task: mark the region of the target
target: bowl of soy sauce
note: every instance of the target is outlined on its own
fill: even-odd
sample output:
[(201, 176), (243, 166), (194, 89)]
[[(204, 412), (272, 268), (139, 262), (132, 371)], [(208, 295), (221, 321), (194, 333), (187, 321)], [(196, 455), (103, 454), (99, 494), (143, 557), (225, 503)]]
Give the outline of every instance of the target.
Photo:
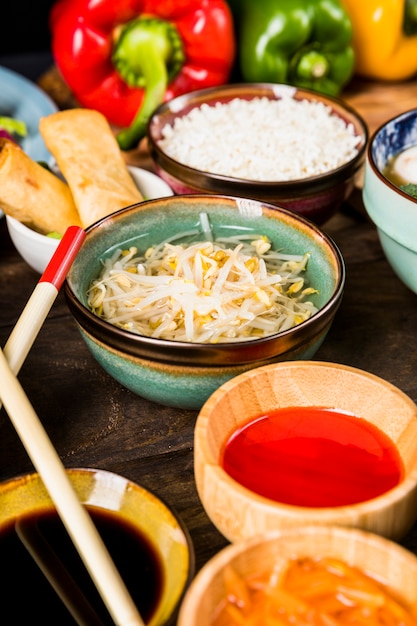
[[(2, 607), (5, 614), (13, 615), (14, 624), (31, 623), (37, 616), (45, 626), (49, 624), (64, 626), (85, 623), (90, 625), (113, 626), (113, 621), (70, 538), (39, 475), (35, 473), (0, 482), (0, 554), (7, 571), (2, 588)], [(66, 470), (74, 489), (82, 503), (88, 510), (145, 623), (150, 626), (160, 626), (173, 623), (184, 593), (194, 574), (194, 555), (192, 543), (186, 528), (178, 516), (153, 493), (119, 475), (107, 471), (88, 468)], [(22, 588), (25, 598), (22, 602)]]

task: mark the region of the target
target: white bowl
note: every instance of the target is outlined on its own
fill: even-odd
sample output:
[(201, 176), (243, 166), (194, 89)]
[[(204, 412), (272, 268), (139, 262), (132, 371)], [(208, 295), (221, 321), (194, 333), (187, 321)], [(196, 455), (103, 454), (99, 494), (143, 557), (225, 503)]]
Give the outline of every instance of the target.
[[(40, 274), (44, 272), (51, 258), (59, 245), (59, 240), (39, 233), (28, 227), (10, 216), (6, 215), (6, 220), (9, 233), (12, 241), (15, 247), (21, 256), (31, 268)], [(162, 197), (172, 196), (174, 191), (160, 178), (154, 174), (146, 170), (133, 166), (127, 166), (137, 186), (146, 200)]]

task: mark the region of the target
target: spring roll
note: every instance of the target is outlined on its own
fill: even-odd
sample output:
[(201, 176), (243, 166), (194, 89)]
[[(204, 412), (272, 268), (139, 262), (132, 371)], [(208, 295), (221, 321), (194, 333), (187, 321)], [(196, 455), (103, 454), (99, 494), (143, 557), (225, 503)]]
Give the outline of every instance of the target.
[(97, 111), (90, 109), (76, 108), (57, 112), (40, 119), (39, 129), (46, 145), (55, 158), (57, 164), (70, 188), (84, 228), (118, 210), (143, 200), (143, 196), (137, 188), (131, 176), (110, 126), (105, 117)]
[(74, 225), (81, 226), (80, 218), (69, 187), (54, 174), (28, 156), (20, 146), (7, 138), (0, 138), (0, 207), (6, 215), (10, 216), (39, 232), (45, 234), (55, 231), (63, 234), (68, 226)]

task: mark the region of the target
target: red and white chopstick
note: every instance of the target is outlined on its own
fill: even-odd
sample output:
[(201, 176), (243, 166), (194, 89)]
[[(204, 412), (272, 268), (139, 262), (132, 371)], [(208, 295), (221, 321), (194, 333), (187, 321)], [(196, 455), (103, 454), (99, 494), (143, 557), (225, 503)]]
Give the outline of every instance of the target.
[(13, 372), (18, 373), (53, 304), (64, 281), (69, 269), (83, 242), (86, 234), (84, 230), (77, 226), (70, 226), (66, 231), (55, 252), (38, 282), (7, 341), (3, 349), (4, 354)]
[(61, 241), (56, 252), (34, 290), (7, 343), (4, 351), (0, 349), (0, 397), (18, 435), (41, 478), (74, 544), (111, 615), (117, 626), (143, 626), (143, 622), (139, 613), (87, 510), (81, 503), (72, 486), (61, 460), (16, 376), (64, 280), (68, 270), (85, 237), (85, 232), (77, 227), (70, 227)]

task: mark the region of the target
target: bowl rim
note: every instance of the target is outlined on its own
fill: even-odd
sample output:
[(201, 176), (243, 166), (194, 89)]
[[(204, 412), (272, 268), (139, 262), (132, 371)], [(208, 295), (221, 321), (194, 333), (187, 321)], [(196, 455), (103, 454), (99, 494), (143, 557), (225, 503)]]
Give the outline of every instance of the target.
[(54, 248), (59, 244), (59, 239), (54, 238), (41, 233), (26, 225), (15, 218), (5, 213), (6, 222), (9, 229), (10, 226), (11, 230), (20, 237), (30, 238), (31, 242), (42, 243), (42, 245), (47, 245)]
[[(69, 466), (65, 468), (66, 474), (70, 477), (93, 476), (98, 475), (100, 479), (110, 478), (112, 477), (120, 481), (124, 481), (126, 488), (133, 488), (145, 494), (149, 499), (159, 503), (165, 510), (173, 520), (183, 534), (189, 555), (189, 576), (191, 575), (195, 565), (195, 554), (194, 545), (188, 528), (180, 515), (173, 505), (168, 504), (166, 500), (154, 490), (147, 487), (132, 479), (111, 470), (96, 467), (76, 466)], [(0, 481), (0, 493), (11, 489), (18, 484), (23, 485), (29, 483), (35, 480), (42, 482), (39, 472), (35, 471), (22, 472), (14, 476), (6, 478)], [(117, 509), (108, 508), (113, 511)]]
[[(59, 243), (60, 239), (55, 238), (39, 232), (8, 214), (5, 214), (7, 224), (10, 224), (12, 229), (20, 236), (30, 237), (34, 242), (46, 244), (47, 239), (50, 243), (50, 247), (57, 247)], [(161, 187), (166, 189), (167, 197), (170, 189), (169, 184), (156, 174), (148, 170), (137, 165), (127, 164), (127, 167), (131, 175), (141, 177), (141, 176), (149, 180), (153, 180), (158, 179), (158, 183)], [(60, 175), (59, 169), (55, 161), (49, 166), (56, 175)], [(172, 189), (172, 193), (168, 195), (173, 195)]]
[[(343, 558), (337, 549), (337, 539), (349, 538), (359, 546), (365, 544), (378, 551), (395, 552), (399, 559), (404, 563), (411, 563), (417, 571), (417, 557), (413, 553), (394, 541), (372, 532), (361, 529), (343, 526), (314, 525), (307, 524), (300, 527), (270, 530), (260, 535), (242, 540), (225, 546), (207, 561), (196, 575), (188, 589), (180, 608), (178, 618), (178, 626), (186, 626), (189, 622), (190, 613), (194, 620), (198, 612), (202, 594), (209, 584), (220, 575), (226, 566), (247, 553), (257, 549), (260, 545), (276, 543), (281, 544), (288, 540), (292, 546), (292, 541), (296, 542), (301, 533), (308, 538), (320, 536), (324, 539), (328, 537), (334, 547), (322, 556), (338, 554), (339, 558), (352, 565), (357, 563), (352, 554), (348, 554)], [(294, 548), (294, 557), (305, 555), (305, 550), (301, 552)], [(368, 574), (378, 577), (378, 572), (372, 567)], [(288, 560), (290, 556), (286, 554), (284, 558)], [(412, 609), (416, 608), (413, 602)]]
[[(334, 260), (337, 271), (333, 293), (327, 302), (312, 316), (298, 325), (267, 337), (248, 341), (208, 343), (188, 342), (148, 337), (120, 328), (97, 316), (78, 299), (70, 283), (71, 269), (64, 282), (64, 292), (69, 307), (76, 319), (81, 317), (83, 321), (83, 328), (94, 337), (105, 336), (110, 347), (133, 356), (149, 358), (153, 361), (183, 363), (211, 363), (215, 365), (232, 365), (250, 363), (260, 360), (259, 351), (262, 351), (262, 361), (272, 357), (277, 353), (265, 354), (262, 348), (282, 338), (302, 336), (304, 343), (312, 340), (308, 333), (310, 326), (319, 324), (321, 332), (329, 324), (328, 319), (331, 312), (339, 307), (343, 295), (346, 278), (346, 268), (343, 256), (339, 248), (330, 236), (317, 225), (303, 216), (296, 214), (291, 210), (261, 201), (250, 200), (273, 214), (281, 213), (294, 224), (299, 223), (316, 238), (324, 242)], [(124, 208), (86, 228), (87, 236), (92, 231), (102, 227), (112, 218), (160, 203), (160, 198), (143, 202)], [(186, 194), (162, 199), (169, 202), (181, 202), (185, 199), (204, 200), (208, 197), (214, 200), (239, 203), (241, 198), (223, 195), (209, 196), (205, 194)], [(256, 353), (255, 357), (249, 355), (248, 344)]]
[[(163, 167), (168, 164), (167, 172), (173, 176), (175, 171), (181, 168), (181, 180), (194, 186), (212, 190), (216, 188), (221, 193), (227, 193), (230, 185), (237, 185), (243, 189), (242, 195), (249, 194), (255, 192), (267, 195), (271, 187), (280, 188), (283, 193), (296, 194), (305, 189), (311, 193), (329, 187), (329, 176), (335, 177), (346, 174), (346, 170), (352, 170), (352, 174), (361, 167), (365, 154), (369, 136), (368, 127), (363, 117), (350, 105), (337, 97), (323, 94), (313, 90), (284, 84), (266, 82), (252, 83), (244, 83), (240, 82), (205, 88), (181, 95), (159, 105), (152, 114), (147, 125), (147, 137), (150, 154), (158, 166)], [(355, 120), (360, 131), (357, 136), (362, 138), (361, 144), (356, 155), (338, 167), (318, 175), (285, 181), (259, 181), (248, 179), (232, 177), (200, 170), (187, 165), (169, 156), (159, 147), (158, 140), (154, 137), (153, 128), (158, 117), (167, 111), (178, 112), (190, 98), (203, 99), (216, 94), (221, 98), (237, 92), (243, 92), (254, 88), (265, 95), (270, 94), (281, 97), (284, 92), (292, 96), (300, 95), (299, 100), (304, 97), (321, 102), (330, 107), (338, 117), (344, 119), (338, 111), (344, 111)]]
[[(106, 484), (109, 479), (115, 479), (125, 484), (125, 491), (130, 493), (135, 491), (164, 511), (163, 524), (170, 523), (175, 531), (174, 535), (176, 543), (181, 544), (185, 547), (185, 552), (188, 558), (186, 565), (187, 569), (182, 585), (169, 616), (169, 620), (177, 613), (187, 590), (195, 575), (196, 567), (196, 558), (194, 545), (188, 528), (180, 515), (174, 507), (168, 504), (164, 498), (151, 489), (125, 476), (113, 471), (100, 468), (80, 466), (65, 467), (66, 475), (77, 484), (77, 478), (89, 477), (94, 478), (96, 475), (101, 482), (101, 490), (106, 490)], [(38, 471), (32, 471), (19, 474), (0, 481), (0, 494), (9, 492), (15, 488), (24, 490), (27, 485), (31, 490), (31, 485), (37, 481), (42, 488), (42, 480)], [(114, 507), (110, 498), (110, 505), (99, 504), (93, 501), (92, 506), (103, 508), (112, 512), (117, 513), (119, 509)], [(153, 616), (150, 623), (155, 625), (155, 619), (163, 617), (161, 611), (166, 609), (159, 603), (156, 612)], [(158, 552), (162, 562), (163, 554), (158, 545), (158, 533), (150, 540)], [(44, 486), (43, 487), (51, 503), (48, 508), (54, 506), (50, 495)], [(46, 505), (42, 504), (39, 508), (35, 506), (35, 510), (44, 510)], [(143, 533), (142, 527), (138, 518), (138, 526)], [(83, 505), (88, 505), (89, 501), (82, 500)], [(12, 520), (14, 515), (9, 515), (7, 519)], [(163, 593), (160, 600), (164, 599)], [(96, 496), (93, 490), (92, 495)]]
[(366, 151), (366, 159), (372, 171), (377, 177), (382, 182), (390, 189), (405, 199), (417, 205), (417, 199), (402, 190), (388, 179), (379, 169), (374, 158), (374, 149), (375, 141), (383, 130), (390, 124), (396, 122), (400, 122), (412, 114), (416, 115), (416, 125), (417, 123), (417, 108), (415, 107), (393, 116), (378, 126), (370, 136)]

